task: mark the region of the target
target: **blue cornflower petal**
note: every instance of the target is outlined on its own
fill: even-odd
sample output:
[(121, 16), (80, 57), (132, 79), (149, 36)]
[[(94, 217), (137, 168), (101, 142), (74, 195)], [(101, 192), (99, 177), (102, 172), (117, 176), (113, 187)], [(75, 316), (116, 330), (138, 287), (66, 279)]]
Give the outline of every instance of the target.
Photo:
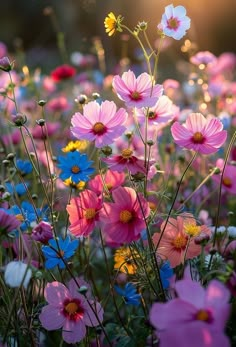
[(126, 287), (123, 289), (115, 285), (114, 287), (117, 293), (123, 297), (127, 305), (131, 305), (138, 306), (140, 303), (141, 295), (136, 293), (136, 289), (133, 285), (132, 283), (128, 283), (124, 286)]

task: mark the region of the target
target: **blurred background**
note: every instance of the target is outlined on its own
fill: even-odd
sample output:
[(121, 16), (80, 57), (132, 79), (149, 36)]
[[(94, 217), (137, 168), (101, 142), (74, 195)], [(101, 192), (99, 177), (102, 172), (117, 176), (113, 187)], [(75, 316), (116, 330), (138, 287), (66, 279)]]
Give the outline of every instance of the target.
[[(49, 69), (56, 65), (61, 63), (57, 48), (56, 31), (64, 32), (66, 46), (69, 53), (76, 51), (84, 53), (94, 53), (94, 43), (99, 42), (104, 48), (107, 69), (109, 70), (114, 63), (126, 55), (135, 60), (138, 54), (136, 41), (132, 38), (118, 34), (110, 38), (105, 34), (104, 25), (104, 19), (110, 11), (125, 16), (125, 22), (132, 30), (139, 21), (148, 21), (148, 34), (153, 44), (158, 38), (156, 28), (161, 19), (165, 7), (173, 2), (173, 6), (182, 5), (187, 8), (187, 14), (191, 19), (191, 29), (185, 37), (180, 41), (171, 40), (170, 46), (162, 58), (163, 63), (167, 64), (181, 56), (181, 47), (186, 39), (191, 40), (193, 50), (208, 50), (217, 55), (227, 51), (236, 52), (236, 42), (235, 38), (236, 28), (236, 0), (131, 0), (8, 0), (1, 2), (0, 21), (1, 25), (0, 34), (0, 40), (8, 46), (10, 52), (17, 52), (22, 54), (27, 64), (35, 66), (47, 63)], [(53, 11), (54, 15), (50, 15), (49, 6)]]

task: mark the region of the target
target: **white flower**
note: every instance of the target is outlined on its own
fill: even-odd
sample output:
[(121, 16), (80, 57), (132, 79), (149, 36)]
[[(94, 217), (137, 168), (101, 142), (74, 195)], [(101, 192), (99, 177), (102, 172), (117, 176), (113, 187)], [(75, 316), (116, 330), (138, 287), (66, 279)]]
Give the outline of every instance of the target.
[(32, 275), (32, 272), (28, 265), (24, 263), (21, 261), (13, 261), (9, 263), (8, 263), (5, 269), (4, 277), (6, 284), (13, 288), (19, 287), (22, 284), (26, 290)]
[(233, 238), (235, 238), (236, 236), (236, 227), (234, 226), (230, 226), (227, 228), (228, 234), (229, 236)]

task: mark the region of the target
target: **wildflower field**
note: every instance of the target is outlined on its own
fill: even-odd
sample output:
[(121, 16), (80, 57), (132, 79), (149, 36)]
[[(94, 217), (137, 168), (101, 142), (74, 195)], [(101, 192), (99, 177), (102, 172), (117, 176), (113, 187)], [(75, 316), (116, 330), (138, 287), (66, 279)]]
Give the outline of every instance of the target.
[[(188, 37), (191, 21), (185, 8), (169, 4), (157, 20), (155, 45), (149, 38), (148, 22), (142, 21), (132, 28), (121, 13), (104, 13), (104, 30), (112, 41), (118, 35), (128, 35), (140, 48), (138, 63), (134, 64), (127, 57), (120, 60), (111, 72), (105, 74), (102, 42), (97, 37), (95, 53), (67, 52), (63, 36), (59, 31), (58, 52), (63, 60), (48, 73), (44, 73), (44, 66), (31, 70), (27, 65), (23, 65), (4, 43), (0, 42), (0, 261), (0, 346), (21, 347), (33, 346), (134, 347), (223, 347), (236, 346), (236, 83), (235, 79), (236, 55), (230, 51), (217, 56), (208, 51), (197, 51)], [(175, 39), (186, 58), (184, 79), (160, 79), (160, 56)]]

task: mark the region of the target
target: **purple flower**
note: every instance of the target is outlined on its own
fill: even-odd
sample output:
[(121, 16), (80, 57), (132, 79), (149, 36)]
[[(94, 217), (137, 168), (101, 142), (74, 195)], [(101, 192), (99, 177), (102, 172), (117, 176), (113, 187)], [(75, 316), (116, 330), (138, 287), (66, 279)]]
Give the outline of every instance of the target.
[(40, 221), (40, 223), (33, 228), (31, 236), (33, 240), (38, 241), (42, 243), (47, 244), (48, 241), (53, 238), (52, 227), (50, 223), (44, 221)]
[(16, 229), (20, 226), (21, 223), (20, 220), (17, 219), (16, 216), (12, 215), (9, 214), (2, 209), (0, 209), (0, 231), (3, 232), (10, 232)]
[(157, 330), (160, 340), (160, 347), (167, 347), (171, 346), (180, 347), (229, 347), (230, 343), (228, 339), (224, 334), (223, 330), (230, 313), (230, 306), (228, 303), (230, 296), (229, 290), (220, 282), (215, 280), (211, 281), (206, 290), (198, 282), (194, 282), (188, 279), (177, 281), (175, 288), (179, 297), (166, 303), (155, 303), (152, 307), (150, 313), (150, 319), (151, 323)]
[(186, 16), (186, 10), (183, 6), (179, 6), (175, 7), (171, 4), (171, 5), (165, 7), (165, 12), (162, 16), (161, 25), (160, 23), (160, 28), (166, 36), (172, 37), (177, 40), (180, 40), (186, 33), (186, 32), (190, 27), (190, 18)]

